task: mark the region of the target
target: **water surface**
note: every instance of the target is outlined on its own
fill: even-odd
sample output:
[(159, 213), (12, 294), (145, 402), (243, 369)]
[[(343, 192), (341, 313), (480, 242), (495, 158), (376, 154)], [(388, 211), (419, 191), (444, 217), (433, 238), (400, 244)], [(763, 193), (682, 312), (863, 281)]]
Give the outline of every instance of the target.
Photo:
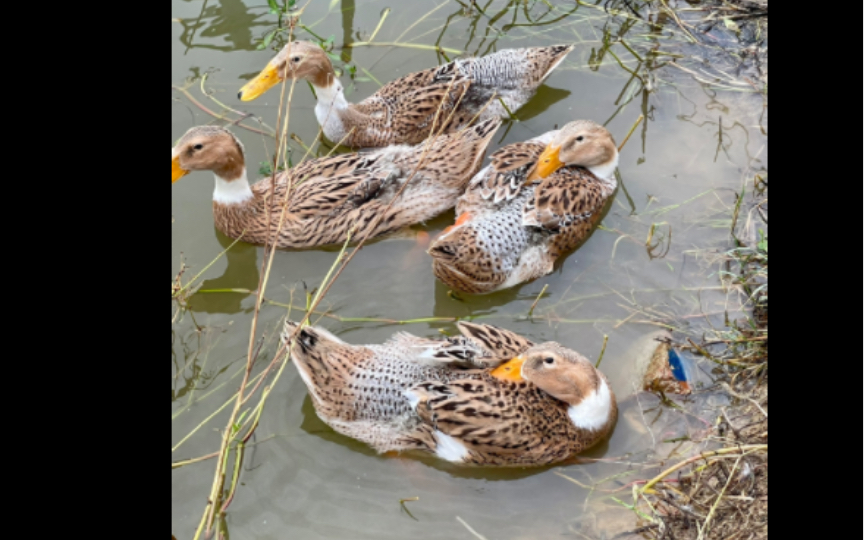
[[(489, 150), (525, 140), (579, 117), (604, 123), (620, 142), (641, 113), (647, 118), (621, 153), (619, 190), (599, 228), (582, 247), (559, 262), (553, 275), (492, 295), (455, 298), (434, 277), (424, 243), (412, 234), (371, 243), (358, 254), (321, 303), (328, 316), (313, 319), (350, 343), (380, 343), (399, 330), (430, 337), (457, 331), (452, 321), (409, 324), (342, 320), (353, 318), (404, 320), (435, 317), (474, 318), (507, 327), (536, 341), (555, 340), (596, 360), (608, 335), (602, 366), (621, 402), (621, 417), (610, 440), (585, 455), (615, 461), (521, 470), (492, 470), (455, 467), (432, 460), (379, 457), (363, 445), (335, 433), (316, 417), (303, 383), (290, 365), (274, 388), (243, 465), (240, 485), (225, 520), (231, 538), (379, 539), (474, 538), (458, 517), (488, 539), (549, 538), (584, 530), (587, 518), (602, 530), (612, 527), (606, 513), (617, 504), (558, 475), (563, 473), (587, 485), (633, 467), (626, 464), (664, 458), (676, 445), (661, 442), (699, 426), (699, 421), (663, 406), (650, 394), (633, 395), (632, 343), (665, 322), (681, 326), (721, 322), (730, 305), (718, 282), (716, 256), (727, 248), (735, 197), (767, 163), (764, 99), (737, 76), (691, 59), (678, 28), (663, 18), (657, 27), (570, 2), (510, 2), (494, 0), (482, 4), (485, 13), (467, 12), (458, 2), (313, 0), (302, 15), (302, 22), (323, 39), (333, 37), (334, 53), (357, 69), (354, 80), (343, 75), (349, 101), (361, 99), (396, 77), (447, 61), (435, 50), (390, 46), (345, 47), (370, 37), (386, 8), (391, 9), (374, 42), (434, 45), (478, 55), (504, 48), (575, 42), (577, 46), (532, 101), (501, 127)], [(265, 131), (276, 125), (278, 88), (249, 104), (237, 101), (237, 90), (264, 66), (275, 51), (255, 49), (277, 21), (264, 0), (172, 0), (172, 86), (186, 89), (199, 104), (233, 122), (242, 117), (219, 104), (250, 115), (242, 124)], [(172, 446), (204, 420), (237, 390), (245, 357), (255, 297), (237, 292), (196, 294), (172, 326)], [(211, 208), (213, 181), (210, 173), (193, 173), (172, 186), (172, 277), (185, 261), (184, 281), (195, 275), (232, 243), (213, 227)], [(276, 303), (303, 306), (304, 287), (316, 288), (337, 256), (337, 249), (277, 252), (265, 297)], [(194, 535), (211, 485), (213, 460), (172, 470), (172, 531), (180, 540)], [(238, 243), (204, 273), (201, 289), (256, 289), (263, 248)], [(172, 454), (172, 462), (217, 451), (227, 409), (207, 423)], [(172, 144), (194, 124), (225, 123), (209, 115), (178, 90), (172, 90)], [(296, 85), (289, 130), (309, 145), (315, 138), (314, 98), (304, 83)], [(250, 179), (274, 149), (272, 137), (234, 126), (231, 130), (245, 143)], [(286, 308), (268, 303), (261, 312), (258, 327), (266, 342), (261, 358), (269, 360)], [(420, 227), (433, 237), (454, 220), (452, 211)], [(692, 72), (669, 66), (646, 70), (674, 57), (645, 54), (653, 48), (683, 56), (678, 63)], [(644, 64), (622, 45), (603, 43), (622, 35)], [(530, 319), (527, 314), (545, 285), (549, 285)], [(300, 159), (304, 150), (294, 143), (293, 159)], [(630, 71), (637, 73), (651, 89), (649, 93)], [(314, 39), (306, 30), (297, 31), (300, 39)]]

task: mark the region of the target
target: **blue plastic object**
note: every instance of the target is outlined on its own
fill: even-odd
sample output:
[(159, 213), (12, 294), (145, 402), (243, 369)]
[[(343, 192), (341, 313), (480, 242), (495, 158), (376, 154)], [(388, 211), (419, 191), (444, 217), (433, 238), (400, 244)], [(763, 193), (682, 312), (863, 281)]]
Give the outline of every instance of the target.
[(670, 347), (668, 354), (668, 358), (669, 364), (671, 368), (673, 376), (679, 381), (686, 381), (686, 377), (683, 364), (681, 359), (674, 349)]

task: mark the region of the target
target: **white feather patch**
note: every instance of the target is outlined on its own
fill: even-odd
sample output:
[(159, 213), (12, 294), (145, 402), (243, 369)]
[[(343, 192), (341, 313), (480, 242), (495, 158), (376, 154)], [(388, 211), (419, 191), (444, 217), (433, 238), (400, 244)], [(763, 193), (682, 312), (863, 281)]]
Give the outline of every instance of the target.
[(468, 450), (460, 441), (436, 429), (433, 433), (437, 443), (436, 451), (435, 452), (437, 456), (448, 461), (455, 462), (464, 462), (468, 455)]
[(597, 430), (605, 426), (608, 421), (612, 403), (609, 388), (605, 380), (601, 380), (600, 388), (584, 399), (577, 405), (571, 405), (568, 409), (568, 414), (571, 420), (577, 428), (591, 430)]
[(227, 180), (215, 175), (215, 186), (213, 196), (213, 201), (225, 205), (240, 204), (252, 199), (254, 196), (249, 185), (245, 169), (240, 177), (233, 180)]
[(326, 136), (333, 141), (337, 142), (345, 135), (346, 131), (345, 127), (341, 119), (340, 112), (348, 107), (341, 84), (335, 80), (332, 85), (327, 87), (321, 87), (315, 86), (315, 91), (317, 99), (317, 103), (315, 107), (315, 115)]
[(589, 167), (589, 170), (599, 179), (607, 181), (607, 183), (611, 183), (613, 188), (617, 185), (614, 174), (619, 162), (619, 155), (616, 150), (614, 158), (607, 163), (597, 166)]
[(405, 390), (403, 394), (409, 402), (412, 409), (416, 409), (416, 408), (420, 401), (420, 396), (415, 391), (409, 390)]

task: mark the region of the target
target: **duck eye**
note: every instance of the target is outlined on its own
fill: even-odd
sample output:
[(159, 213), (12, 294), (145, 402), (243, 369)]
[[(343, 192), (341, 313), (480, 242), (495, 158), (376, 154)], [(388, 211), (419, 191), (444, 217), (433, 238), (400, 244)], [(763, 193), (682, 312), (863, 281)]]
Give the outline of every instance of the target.
[(296, 56), (292, 58), (292, 61), (296, 63), (300, 62), (300, 57), (298, 56)]
[(578, 142), (582, 142), (584, 140), (584, 136), (581, 135), (576, 138), (576, 139)]
[(544, 360), (545, 363), (550, 365), (554, 363), (554, 359), (551, 357), (546, 357)]
[(197, 145), (196, 143), (193, 147), (194, 150), (199, 150), (203, 149), (203, 144), (199, 143)]

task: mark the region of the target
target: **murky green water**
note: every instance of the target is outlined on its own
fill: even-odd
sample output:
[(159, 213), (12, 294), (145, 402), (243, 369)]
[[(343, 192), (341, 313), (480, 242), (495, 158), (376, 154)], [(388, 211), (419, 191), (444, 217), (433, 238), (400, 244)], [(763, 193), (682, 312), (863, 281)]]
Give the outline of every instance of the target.
[[(434, 317), (475, 317), (512, 329), (537, 341), (556, 340), (596, 360), (607, 334), (608, 344), (601, 367), (619, 398), (622, 413), (611, 440), (586, 454), (609, 461), (520, 471), (461, 468), (431, 460), (385, 458), (329, 429), (316, 417), (304, 385), (290, 364), (274, 389), (246, 455), (238, 489), (225, 521), (231, 538), (376, 539), (474, 538), (456, 516), (489, 540), (551, 538), (584, 530), (613, 530), (615, 501), (568, 481), (561, 473), (588, 485), (651, 459), (662, 459), (678, 444), (660, 442), (699, 427), (700, 421), (664, 407), (650, 393), (634, 398), (631, 345), (663, 321), (700, 326), (738, 308), (719, 287), (715, 257), (727, 248), (735, 197), (767, 163), (767, 129), (762, 96), (713, 56), (710, 65), (693, 60), (676, 26), (661, 15), (656, 27), (567, 1), (526, 2), (487, 1), (483, 13), (467, 13), (458, 2), (311, 0), (301, 21), (322, 38), (334, 37), (334, 52), (357, 67), (355, 82), (343, 76), (349, 100), (359, 100), (396, 77), (447, 61), (435, 51), (391, 46), (345, 48), (344, 44), (368, 40), (386, 8), (391, 10), (374, 41), (431, 44), (479, 55), (502, 48), (573, 42), (579, 44), (530, 103), (518, 112), (519, 122), (505, 122), (488, 151), (529, 138), (579, 117), (604, 122), (620, 142), (641, 112), (648, 117), (621, 153), (621, 186), (600, 230), (546, 278), (492, 295), (454, 299), (434, 277), (423, 245), (410, 235), (369, 244), (355, 258), (322, 303), (329, 315), (318, 322), (351, 343), (380, 343), (398, 330), (435, 337), (439, 330), (456, 331), (451, 321), (400, 325), (385, 322), (343, 321), (346, 317), (403, 320)], [(172, 85), (185, 89), (202, 106), (233, 121), (242, 117), (219, 104), (276, 125), (278, 89), (249, 104), (237, 101), (236, 91), (265, 65), (274, 52), (255, 48), (276, 23), (265, 0), (172, 0)], [(236, 392), (245, 360), (254, 296), (241, 293), (198, 293), (172, 326), (172, 447)], [(172, 186), (172, 277), (184, 261), (189, 267), (182, 279), (191, 279), (232, 242), (214, 229), (211, 215), (212, 174), (195, 172)], [(338, 254), (332, 249), (276, 253), (266, 297), (275, 303), (303, 305), (303, 286), (317, 287)], [(214, 462), (210, 460), (172, 470), (172, 532), (181, 540), (194, 535), (210, 488)], [(262, 249), (239, 243), (204, 273), (201, 289), (256, 289)], [(172, 462), (217, 451), (230, 407), (205, 424), (172, 453)], [(289, 130), (309, 144), (317, 134), (313, 96), (305, 85), (297, 85)], [(191, 126), (218, 121), (177, 90), (172, 90), (172, 144)], [(271, 137), (234, 126), (244, 144), (251, 178), (273, 150)], [(627, 69), (602, 48), (605, 32), (621, 36), (651, 66), (674, 58), (645, 54), (650, 49), (686, 55), (678, 61), (687, 71), (669, 65), (649, 72), (621, 43), (610, 47)], [(267, 304), (258, 321), (266, 342), (257, 374), (272, 354), (285, 307)], [(434, 236), (453, 221), (452, 211), (420, 228)], [(526, 315), (545, 284), (547, 289), (530, 320)], [(652, 88), (649, 94), (628, 70), (635, 70)], [(269, 132), (252, 117), (242, 123)], [(699, 380), (711, 381), (704, 368)], [(619, 496), (630, 501), (629, 489)]]

